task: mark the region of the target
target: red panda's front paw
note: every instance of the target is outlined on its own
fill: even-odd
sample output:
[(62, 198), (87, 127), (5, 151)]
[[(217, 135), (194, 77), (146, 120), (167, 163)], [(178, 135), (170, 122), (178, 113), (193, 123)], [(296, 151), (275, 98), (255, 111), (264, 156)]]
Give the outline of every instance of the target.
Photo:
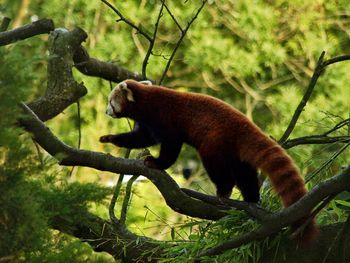
[(113, 142), (114, 135), (113, 137), (113, 135), (104, 135), (103, 137), (102, 135), (99, 139), (100, 142), (102, 143), (106, 143)]
[(157, 166), (156, 160), (155, 158), (151, 156), (147, 156), (144, 160), (144, 165), (150, 168), (157, 169), (159, 169), (158, 164)]

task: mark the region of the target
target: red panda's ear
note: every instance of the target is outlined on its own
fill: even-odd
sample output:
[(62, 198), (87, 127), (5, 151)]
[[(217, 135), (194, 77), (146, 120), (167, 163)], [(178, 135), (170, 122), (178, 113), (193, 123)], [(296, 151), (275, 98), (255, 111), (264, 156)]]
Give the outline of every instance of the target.
[(132, 90), (127, 87), (127, 83), (123, 82), (121, 84), (120, 82), (120, 87), (123, 92), (125, 92), (127, 100), (132, 102), (136, 102), (135, 101)]

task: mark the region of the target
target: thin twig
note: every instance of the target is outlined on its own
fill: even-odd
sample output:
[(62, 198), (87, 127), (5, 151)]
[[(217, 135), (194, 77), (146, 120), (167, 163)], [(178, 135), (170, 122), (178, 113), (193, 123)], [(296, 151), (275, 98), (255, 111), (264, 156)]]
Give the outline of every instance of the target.
[[(124, 178), (124, 174), (120, 174), (116, 185), (114, 191), (109, 207), (109, 214), (111, 221), (115, 224), (119, 224), (120, 221), (116, 218), (114, 211), (115, 209), (115, 205), (119, 195), (122, 184), (122, 182)], [(127, 159), (130, 157), (131, 149), (127, 149), (125, 153), (124, 158)], [(127, 120), (130, 128), (131, 128), (131, 126), (129, 120)], [(125, 223), (125, 217), (122, 222)], [(125, 198), (124, 201), (125, 203)], [(124, 202), (123, 205), (124, 207)], [(122, 213), (123, 215), (123, 212)]]
[(142, 74), (144, 79), (146, 80), (147, 78), (146, 74), (146, 70), (148, 63), (149, 58), (152, 53), (158, 30), (159, 23), (160, 19), (163, 15), (163, 9), (165, 4), (165, 0), (162, 0), (162, 4), (156, 21), (152, 39), (151, 38), (147, 52), (143, 61), (142, 70)]
[(160, 79), (159, 82), (160, 85), (163, 82), (168, 71), (172, 61), (173, 60), (175, 55), (183, 40), (186, 35), (187, 32), (193, 23), (197, 18), (199, 14), (203, 8), (207, 1), (208, 0), (203, 0), (201, 5), (198, 9), (196, 13), (188, 23), (185, 29), (181, 31), (181, 35), (178, 41), (177, 42), (175, 47), (172, 52)]
[(286, 141), (293, 130), (296, 124), (297, 120), (298, 120), (312, 93), (317, 81), (323, 70), (322, 64), (325, 53), (325, 51), (323, 51), (320, 56), (318, 60), (317, 64), (312, 77), (310, 81), (307, 89), (302, 99), (297, 107), (291, 120), (286, 130), (283, 135), (279, 140), (279, 143), (282, 144)]
[(150, 42), (152, 42), (152, 37), (146, 32), (139, 27), (137, 26), (132, 22), (123, 16), (123, 15), (120, 11), (107, 1), (105, 0), (101, 0), (101, 1), (112, 9), (112, 10), (121, 18), (117, 20), (117, 22), (122, 21), (124, 22), (136, 30), (142, 35)]
[(346, 143), (350, 142), (350, 136), (338, 136), (330, 137), (322, 135), (313, 135), (309, 136), (306, 136), (288, 140), (286, 141), (282, 144), (283, 148), (288, 149), (299, 145), (303, 145), (308, 144), (306, 145), (315, 144), (321, 144), (342, 143)]
[(349, 118), (347, 119), (346, 119), (340, 122), (333, 127), (333, 128), (328, 131), (322, 134), (325, 136), (345, 126), (346, 126), (350, 125), (350, 118)]
[(164, 5), (168, 13), (171, 17), (174, 22), (182, 33), (184, 32), (182, 31), (184, 31), (182, 27), (177, 20), (170, 10), (168, 6), (166, 4)]
[[(80, 149), (81, 145), (81, 118), (80, 107), (80, 103), (79, 98), (76, 103), (77, 105), (77, 111), (78, 127), (78, 143), (77, 148)], [(71, 170), (69, 174), (69, 177), (71, 177), (75, 168), (75, 166), (72, 166)]]
[(336, 152), (325, 162), (316, 170), (309, 174), (305, 177), (305, 182), (308, 183), (310, 181), (319, 173), (334, 161), (340, 154), (346, 150), (346, 148), (350, 146), (350, 142), (347, 143), (347, 144), (342, 147)]
[(328, 60), (324, 61), (323, 60), (325, 53), (325, 51), (323, 51), (320, 56), (315, 69), (312, 77), (309, 83), (309, 85), (303, 97), (294, 113), (294, 114), (285, 132), (281, 138), (280, 137), (279, 143), (281, 144), (285, 143), (288, 138), (292, 132), (295, 126), (297, 121), (299, 118), (311, 95), (319, 77), (326, 67), (332, 64), (343, 61), (350, 60), (350, 55), (347, 55), (335, 57)]
[(6, 31), (10, 23), (11, 19), (8, 17), (4, 17), (1, 23), (0, 28), (0, 32)]
[(322, 66), (325, 67), (332, 64), (339, 62), (346, 61), (346, 60), (350, 60), (350, 55), (342, 55), (344, 56), (340, 56), (332, 58), (328, 60), (324, 61)]
[(136, 180), (139, 176), (140, 175), (133, 175), (129, 180), (126, 187), (126, 191), (123, 202), (120, 217), (120, 222), (121, 224), (125, 224), (126, 216), (129, 203), (131, 194), (132, 185)]
[(109, 216), (112, 223), (116, 225), (119, 224), (119, 220), (116, 217), (114, 211), (116, 202), (118, 198), (122, 184), (122, 183), (124, 176), (125, 175), (121, 174), (120, 175), (118, 179), (117, 183), (115, 187), (111, 201), (109, 207)]
[(43, 167), (44, 169), (44, 165), (43, 156), (40, 150), (38, 143), (33, 139), (32, 140), (35, 146), (38, 156), (42, 169)]

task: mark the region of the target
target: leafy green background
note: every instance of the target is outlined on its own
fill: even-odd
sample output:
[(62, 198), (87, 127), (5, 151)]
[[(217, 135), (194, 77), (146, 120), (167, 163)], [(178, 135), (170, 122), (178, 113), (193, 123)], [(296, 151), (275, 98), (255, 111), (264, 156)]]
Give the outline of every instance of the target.
[[(208, 3), (190, 29), (173, 62), (164, 84), (175, 89), (206, 93), (225, 100), (245, 113), (270, 135), (277, 139), (282, 135), (307, 86), (320, 54), (324, 49), (327, 58), (350, 53), (350, 17), (348, 1), (306, 0), (301, 1), (217, 0)], [(0, 48), (0, 213), (0, 258), (10, 256), (17, 260), (33, 262), (63, 262), (69, 259), (74, 261), (105, 262), (112, 260), (109, 256), (92, 252), (88, 246), (72, 238), (49, 229), (48, 218), (54, 213), (65, 214), (88, 209), (107, 219), (107, 206), (117, 175), (79, 167), (73, 169), (60, 167), (42, 150), (38, 150), (28, 134), (15, 127), (15, 117), (20, 113), (14, 105), (19, 101), (31, 101), (44, 92), (46, 84), (47, 36), (41, 35)], [(71, 29), (77, 26), (82, 27), (89, 35), (85, 45), (90, 55), (101, 60), (114, 62), (130, 70), (141, 72), (142, 64), (149, 43), (123, 22), (116, 23), (117, 15), (100, 1), (66, 0), (38, 1), (19, 1), (1, 0), (0, 5), (0, 17), (7, 16), (12, 18), (12, 27), (20, 26), (38, 18), (52, 18), (56, 26)], [(202, 248), (251, 228), (255, 223), (244, 219), (244, 215), (237, 213), (213, 225), (181, 216), (170, 210), (153, 185), (146, 180), (136, 182), (127, 223), (132, 231), (159, 239), (192, 240), (168, 252), (180, 261)], [(77, 81), (83, 81), (89, 92), (80, 102), (81, 118), (77, 115), (77, 105), (73, 105), (47, 124), (60, 139), (73, 146), (78, 146), (78, 126), (82, 131), (81, 149), (107, 152), (122, 157), (125, 150), (97, 143), (100, 135), (130, 130), (127, 120), (112, 120), (104, 114), (111, 83), (97, 78), (88, 77), (75, 70), (74, 75)], [(349, 61), (330, 66), (321, 77), (309, 102), (303, 112), (291, 138), (322, 133), (350, 115)], [(156, 43), (146, 71), (150, 79), (159, 80), (169, 57), (181, 34), (167, 12), (161, 19)], [(215, 189), (206, 176), (195, 151), (185, 146), (178, 161), (169, 171), (180, 185), (214, 194)], [(129, 19), (149, 32), (153, 32), (161, 1), (149, 0), (110, 1)], [(304, 175), (314, 172), (341, 148), (342, 144), (298, 146), (289, 150)], [(181, 26), (185, 27), (202, 1), (169, 1), (168, 6)], [(350, 162), (348, 149), (312, 179), (309, 188), (340, 171), (342, 166)], [(234, 256), (240, 263), (259, 256), (264, 244), (249, 245), (234, 251), (229, 251), (218, 260)], [(325, 224), (344, 220), (345, 211), (333, 202), (318, 217), (319, 223)], [(278, 201), (266, 197), (271, 193), (263, 193), (263, 204), (277, 208)], [(188, 180), (183, 179), (182, 171), (191, 167), (193, 176)], [(349, 132), (345, 127), (336, 135), (345, 135)], [(239, 192), (234, 192), (234, 198), (240, 198)], [(150, 150), (156, 155), (157, 146)], [(132, 158), (139, 153), (134, 150)]]

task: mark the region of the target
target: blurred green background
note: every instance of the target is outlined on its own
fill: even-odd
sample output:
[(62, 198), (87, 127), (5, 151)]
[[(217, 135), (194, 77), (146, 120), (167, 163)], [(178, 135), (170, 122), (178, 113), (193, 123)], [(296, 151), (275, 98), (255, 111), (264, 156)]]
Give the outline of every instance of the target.
[[(167, 76), (163, 84), (174, 89), (204, 93), (223, 99), (243, 112), (273, 138), (279, 139), (286, 128), (294, 111), (306, 89), (321, 52), (326, 51), (326, 59), (350, 53), (350, 12), (348, 0), (329, 1), (323, 0), (284, 1), (230, 0), (211, 0), (204, 8), (188, 32), (173, 61)], [(41, 35), (0, 48), (0, 124), (0, 163), (1, 167), (0, 182), (1, 198), (0, 227), (5, 233), (0, 239), (0, 258), (11, 255), (17, 260), (37, 262), (62, 262), (73, 257), (76, 262), (106, 262), (112, 260), (109, 256), (93, 253), (88, 246), (74, 239), (49, 229), (47, 219), (50, 213), (64, 210), (68, 213), (76, 209), (89, 209), (106, 219), (109, 198), (118, 175), (77, 167), (71, 173), (71, 168), (60, 167), (42, 150), (38, 152), (29, 135), (14, 127), (14, 118), (19, 110), (12, 106), (18, 101), (30, 101), (40, 96), (46, 89), (47, 35)], [(148, 48), (148, 42), (123, 22), (115, 22), (119, 17), (101, 1), (65, 0), (40, 1), (28, 0), (0, 0), (0, 18), (6, 16), (12, 19), (10, 29), (26, 24), (41, 18), (52, 18), (56, 26), (71, 29), (78, 26), (87, 31), (88, 39), (84, 45), (92, 57), (107, 61), (112, 61), (132, 71), (141, 72), (143, 60)], [(80, 100), (80, 120), (76, 104), (46, 123), (54, 133), (67, 144), (77, 146), (81, 126), (81, 149), (106, 152), (123, 157), (125, 150), (99, 143), (98, 138), (102, 135), (130, 130), (127, 120), (113, 120), (105, 115), (106, 100), (112, 84), (105, 80), (84, 76), (75, 69), (74, 76), (78, 82), (83, 81), (89, 93)], [(342, 62), (329, 67), (321, 77), (291, 136), (292, 138), (323, 133), (350, 116), (350, 62)], [(135, 185), (127, 223), (132, 231), (159, 239), (168, 239), (175, 234), (176, 239), (188, 239), (194, 232), (183, 224), (193, 221), (170, 210), (155, 187), (146, 180), (140, 180)], [(214, 195), (216, 189), (209, 181), (194, 150), (185, 146), (176, 164), (167, 171), (182, 185)], [(156, 43), (147, 68), (147, 77), (159, 81), (168, 59), (180, 36), (179, 30), (168, 13), (161, 18)], [(343, 144), (336, 143), (325, 145), (304, 145), (288, 150), (305, 176), (317, 170), (342, 148)], [(160, 1), (153, 0), (111, 1), (125, 16), (146, 30), (152, 32), (159, 12)], [(167, 5), (184, 29), (193, 16), (202, 1), (169, 1)], [(342, 166), (350, 162), (349, 151), (345, 150), (310, 181), (309, 188), (340, 171)], [(344, 220), (344, 212), (333, 204), (319, 216), (319, 222), (324, 224)], [(334, 135), (349, 135), (349, 127), (344, 127)], [(187, 181), (183, 175), (183, 170), (190, 171), (191, 176)], [(153, 147), (150, 152), (157, 154), (157, 147)], [(240, 198), (239, 192), (234, 192), (234, 198)], [(132, 159), (140, 153), (132, 151)]]

